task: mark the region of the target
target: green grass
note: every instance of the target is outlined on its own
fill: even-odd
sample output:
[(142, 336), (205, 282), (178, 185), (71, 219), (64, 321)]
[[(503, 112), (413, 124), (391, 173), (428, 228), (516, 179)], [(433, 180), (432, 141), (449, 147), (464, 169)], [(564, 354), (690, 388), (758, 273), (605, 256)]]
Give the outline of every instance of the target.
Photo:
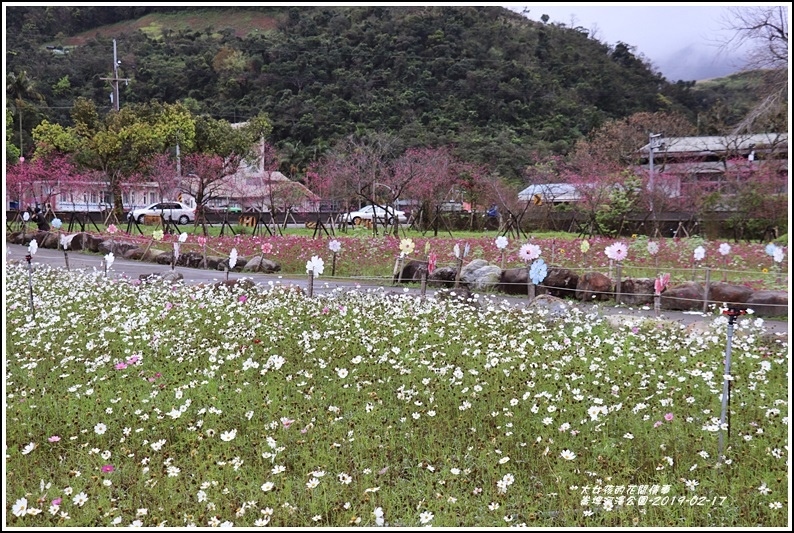
[[(786, 457), (788, 406), (787, 345), (766, 341), (759, 323), (743, 318), (734, 337), (730, 425), (725, 462), (718, 462), (719, 433), (709, 429), (719, 417), (725, 344), (723, 324), (715, 320), (711, 335), (687, 336), (679, 325), (650, 321), (636, 328), (611, 328), (600, 318), (579, 313), (556, 319), (486, 301), (478, 311), (466, 303), (343, 291), (310, 299), (296, 292), (149, 285), (42, 268), (33, 275), (36, 319), (31, 321), (27, 270), (9, 265), (6, 286), (6, 508), (9, 525), (30, 527), (131, 525), (202, 526), (227, 522), (246, 527), (268, 520), (270, 526), (375, 526), (375, 509), (381, 507), (388, 525), (479, 526), (604, 527), (629, 524), (650, 527), (785, 527), (788, 487)], [(582, 501), (583, 487), (608, 486), (658, 491), (648, 501), (608, 505)], [(13, 506), (23, 499), (42, 513), (15, 517)], [(52, 499), (63, 498), (55, 516), (48, 511)], [(82, 507), (72, 501), (81, 492), (89, 499)]]

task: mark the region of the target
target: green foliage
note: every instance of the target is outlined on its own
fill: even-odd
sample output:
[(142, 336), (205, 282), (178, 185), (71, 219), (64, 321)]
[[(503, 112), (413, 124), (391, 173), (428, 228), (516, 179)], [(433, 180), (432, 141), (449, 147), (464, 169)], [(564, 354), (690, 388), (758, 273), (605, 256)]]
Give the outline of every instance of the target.
[[(301, 145), (307, 153), (355, 133), (380, 132), (399, 136), (407, 147), (454, 145), (463, 159), (487, 165), (506, 179), (521, 179), (531, 153), (565, 154), (580, 137), (610, 119), (622, 118), (636, 112), (677, 111), (694, 116), (698, 103), (686, 99), (689, 87), (672, 87), (624, 43), (612, 48), (562, 24), (540, 24), (501, 7), (367, 7), (236, 8), (225, 11), (224, 24), (212, 27), (208, 11), (182, 8), (9, 8), (10, 50), (26, 50), (32, 53), (9, 54), (9, 69), (26, 68), (43, 86), (56, 88), (60, 99), (84, 97), (107, 103), (108, 83), (58, 85), (62, 79), (90, 79), (107, 73), (107, 58), (113, 49), (109, 36), (118, 36), (122, 75), (132, 80), (121, 94), (122, 106), (147, 102), (189, 102), (189, 109), (232, 122), (241, 122), (266, 112), (272, 129), (269, 140), (274, 146)], [(81, 45), (55, 62), (43, 46), (61, 30)], [(47, 119), (68, 125), (68, 119), (49, 109)], [(79, 38), (74, 34), (89, 29), (88, 15), (98, 24)], [(105, 22), (127, 21), (114, 27), (100, 28)], [(252, 18), (263, 31), (250, 31)], [(53, 16), (64, 21), (55, 31)], [(146, 33), (128, 31), (135, 27), (146, 27)], [(246, 28), (236, 33), (224, 27)]]

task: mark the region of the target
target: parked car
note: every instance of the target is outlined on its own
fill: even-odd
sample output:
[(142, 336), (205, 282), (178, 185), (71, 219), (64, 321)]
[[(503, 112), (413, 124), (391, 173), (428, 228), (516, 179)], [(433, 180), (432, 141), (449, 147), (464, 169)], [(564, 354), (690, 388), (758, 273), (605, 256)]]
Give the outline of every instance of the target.
[(158, 202), (143, 208), (135, 209), (129, 212), (128, 218), (136, 220), (139, 223), (143, 223), (145, 216), (158, 216), (162, 215), (166, 221), (172, 221), (183, 225), (195, 221), (195, 209), (188, 206), (180, 202)]
[(222, 205), (220, 206), (214, 206), (208, 207), (208, 210), (212, 212), (217, 212), (221, 213), (225, 212), (232, 213), (242, 213), (242, 208), (238, 206), (228, 205)]
[(372, 220), (376, 217), (379, 224), (393, 224), (395, 215), (399, 223), (403, 224), (407, 223), (407, 217), (404, 211), (396, 210), (390, 206), (386, 207), (369, 205), (355, 211), (340, 214), (344, 222), (351, 225), (357, 225), (361, 224), (363, 220)]

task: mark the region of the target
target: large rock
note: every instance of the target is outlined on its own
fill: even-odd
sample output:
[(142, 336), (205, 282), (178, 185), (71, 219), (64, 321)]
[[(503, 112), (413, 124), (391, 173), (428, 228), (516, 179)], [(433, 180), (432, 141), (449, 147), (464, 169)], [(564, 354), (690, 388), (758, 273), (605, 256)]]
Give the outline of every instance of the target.
[(789, 301), (787, 292), (782, 290), (763, 290), (753, 292), (746, 302), (746, 307), (753, 310), (755, 314), (766, 316), (784, 316), (788, 314)]
[(187, 252), (189, 253), (179, 254), (177, 265), (193, 268), (201, 268), (203, 261), (203, 254), (196, 252)]
[(629, 305), (640, 305), (653, 304), (653, 300), (655, 292), (655, 280), (650, 278), (629, 278), (620, 281), (621, 295), (620, 302)]
[(456, 269), (452, 267), (438, 267), (440, 268), (435, 268), (428, 278), (428, 287), (450, 287), (454, 286), (455, 277), (456, 273)]
[(721, 282), (710, 284), (708, 298), (710, 302), (714, 302), (718, 304), (726, 304), (730, 306), (737, 306), (746, 302), (753, 292), (753, 290), (747, 286), (730, 284)]
[(150, 282), (161, 282), (165, 283), (174, 284), (184, 279), (183, 275), (181, 273), (174, 271), (166, 271), (168, 272), (140, 274), (139, 278), (141, 281)]
[(546, 277), (536, 289), (536, 295), (546, 294), (561, 298), (569, 297), (573, 298), (579, 281), (579, 276), (571, 270), (558, 267), (554, 267), (549, 269)]
[(507, 294), (526, 295), (528, 294), (527, 282), (528, 276), (527, 268), (511, 268), (502, 271), (499, 282), (496, 289)]
[(217, 263), (216, 269), (223, 271), (229, 270), (233, 272), (242, 272), (243, 268), (247, 262), (246, 258), (238, 257), (237, 261), (233, 269), (229, 269), (229, 257), (225, 257)]
[(435, 298), (442, 301), (447, 300), (456, 300), (479, 308), (479, 303), (473, 298), (470, 290), (467, 285), (463, 284), (456, 288), (442, 289), (436, 291)]
[(272, 260), (256, 256), (247, 262), (243, 268), (243, 270), (248, 271), (266, 273), (272, 273), (280, 271), (281, 267), (279, 264)]
[(571, 305), (561, 298), (545, 294), (543, 295), (537, 296), (531, 302), (527, 304), (527, 308), (543, 315), (547, 318), (562, 318), (570, 314)]
[(614, 298), (612, 280), (603, 274), (596, 272), (589, 272), (580, 277), (576, 290), (576, 298), (582, 301), (606, 301)]
[(689, 281), (679, 285), (668, 288), (661, 294), (660, 303), (661, 308), (667, 310), (702, 310), (703, 306), (704, 292), (703, 286), (696, 282)]
[(122, 240), (110, 239), (99, 242), (98, 249), (99, 253), (106, 255), (112, 251), (115, 255), (124, 256), (126, 252), (135, 248), (138, 248), (138, 244), (134, 242)]
[(461, 281), (476, 290), (488, 290), (492, 289), (499, 283), (501, 275), (501, 268), (495, 265), (491, 265), (487, 261), (480, 259), (476, 259), (463, 267), (461, 270)]
[(426, 263), (422, 261), (410, 260), (402, 267), (402, 269), (394, 278), (393, 282), (395, 283), (400, 282), (405, 283), (417, 281), (420, 281), (421, 277), (421, 270), (425, 267)]

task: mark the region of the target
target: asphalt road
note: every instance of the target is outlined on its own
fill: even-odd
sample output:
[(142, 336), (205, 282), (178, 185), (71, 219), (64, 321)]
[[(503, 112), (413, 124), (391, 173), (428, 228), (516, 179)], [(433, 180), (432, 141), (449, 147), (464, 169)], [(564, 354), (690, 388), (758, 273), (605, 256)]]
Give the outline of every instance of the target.
[[(418, 295), (421, 291), (417, 288), (393, 287), (390, 280), (366, 278), (359, 280), (347, 278), (343, 280), (321, 276), (315, 280), (313, 289), (316, 294), (340, 288), (370, 288), (383, 287), (386, 291), (405, 292)], [(152, 263), (115, 258), (110, 271), (111, 276), (125, 275), (130, 278), (137, 279), (142, 275), (157, 273), (165, 273), (171, 270), (169, 266)], [(259, 284), (269, 285), (271, 284), (296, 285), (306, 290), (308, 283), (308, 276), (284, 276), (277, 274), (245, 273), (231, 272), (228, 279), (248, 278)], [(173, 270), (182, 274), (184, 282), (189, 284), (212, 283), (226, 279), (226, 273), (222, 271), (197, 269), (177, 266)], [(654, 317), (654, 310), (645, 308), (571, 302), (578, 307), (585, 308), (597, 305), (600, 312), (605, 315), (625, 315), (629, 317)], [(103, 256), (69, 251), (69, 267), (73, 270), (103, 271)], [(696, 312), (663, 311), (660, 315), (661, 319), (677, 322), (687, 325), (714, 319), (716, 315)], [(64, 252), (40, 247), (31, 260), (31, 265), (44, 264), (65, 269)], [(783, 340), (788, 341), (789, 321), (766, 318), (764, 322), (765, 329)], [(17, 261), (24, 263), (28, 250), (27, 246), (10, 244), (6, 242), (4, 246), (6, 262)], [(492, 295), (496, 300), (509, 302), (514, 305), (521, 306), (526, 305), (528, 299), (516, 296)], [(427, 296), (433, 296), (437, 290), (427, 288)]]

